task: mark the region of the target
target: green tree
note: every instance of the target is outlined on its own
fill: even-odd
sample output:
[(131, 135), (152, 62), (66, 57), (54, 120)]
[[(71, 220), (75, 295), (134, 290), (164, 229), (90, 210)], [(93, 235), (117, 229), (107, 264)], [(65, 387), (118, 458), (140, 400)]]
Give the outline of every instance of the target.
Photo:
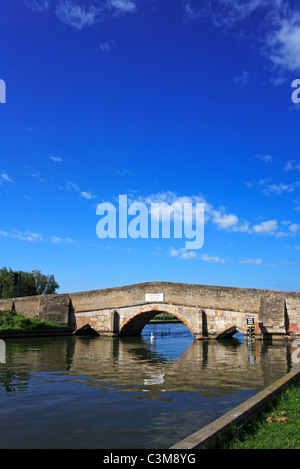
[(35, 273), (35, 280), (36, 290), (38, 295), (55, 293), (56, 289), (60, 288), (59, 287), (53, 275), (47, 275), (49, 276), (43, 275), (38, 269)]
[[(21, 272), (20, 276), (19, 295), (20, 297), (25, 296), (29, 296), (55, 293), (59, 286), (55, 280), (54, 275), (45, 275), (41, 273), (42, 272), (38, 270), (34, 272)], [(18, 293), (18, 286), (13, 284), (13, 274), (16, 272), (9, 268), (3, 267), (0, 271), (0, 285), (2, 285), (2, 298), (9, 298), (16, 297)]]

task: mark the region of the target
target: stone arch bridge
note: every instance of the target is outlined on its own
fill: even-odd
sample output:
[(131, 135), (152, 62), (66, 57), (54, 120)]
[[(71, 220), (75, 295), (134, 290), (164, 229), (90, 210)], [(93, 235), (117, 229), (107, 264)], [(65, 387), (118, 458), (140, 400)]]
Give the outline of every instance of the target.
[(238, 331), (246, 336), (248, 317), (253, 321), (255, 338), (291, 338), (300, 336), (300, 292), (293, 292), (240, 288), (161, 282), (150, 282), (127, 286), (67, 294), (58, 294), (0, 300), (0, 310), (12, 310), (29, 317), (38, 317), (45, 320), (54, 320), (61, 323), (67, 323), (76, 332), (88, 323), (99, 335), (112, 336), (140, 335), (143, 327), (159, 312), (172, 313), (188, 327), (196, 339), (229, 337)]

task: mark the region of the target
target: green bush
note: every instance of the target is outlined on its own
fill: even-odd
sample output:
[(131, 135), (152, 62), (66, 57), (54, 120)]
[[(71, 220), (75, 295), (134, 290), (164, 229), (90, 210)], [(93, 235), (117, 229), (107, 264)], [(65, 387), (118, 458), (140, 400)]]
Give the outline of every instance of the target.
[(28, 318), (18, 314), (13, 311), (0, 311), (0, 330), (39, 330), (59, 328), (66, 328), (68, 325), (55, 323), (54, 321), (43, 321), (37, 318)]
[(179, 319), (175, 316), (169, 313), (158, 313), (152, 320), (152, 321), (165, 320), (176, 320)]

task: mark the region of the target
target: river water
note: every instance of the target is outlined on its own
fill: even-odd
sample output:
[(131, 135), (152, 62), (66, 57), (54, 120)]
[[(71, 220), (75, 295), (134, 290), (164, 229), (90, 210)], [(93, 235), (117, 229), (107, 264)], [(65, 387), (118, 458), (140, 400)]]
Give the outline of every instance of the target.
[[(49, 448), (162, 449), (167, 448), (216, 419), (290, 371), (293, 365), (289, 343), (274, 344), (257, 341), (249, 342), (239, 339), (196, 341), (184, 324), (171, 324), (148, 324), (144, 329), (141, 337), (110, 338), (97, 336), (83, 337), (76, 336), (21, 339), (5, 339), (5, 363), (0, 363), (0, 448)], [(150, 339), (152, 331), (155, 338)]]

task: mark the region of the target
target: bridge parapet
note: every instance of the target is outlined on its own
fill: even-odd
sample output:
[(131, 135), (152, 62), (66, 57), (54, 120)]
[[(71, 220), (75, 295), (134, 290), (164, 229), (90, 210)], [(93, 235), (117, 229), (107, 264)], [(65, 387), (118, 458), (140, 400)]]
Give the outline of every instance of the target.
[(147, 296), (154, 295), (161, 295), (160, 303), (216, 309), (225, 309), (237, 311), (245, 311), (257, 313), (260, 307), (261, 290), (226, 287), (210, 286), (190, 284), (181, 284), (165, 282), (151, 282), (135, 285), (69, 294), (75, 311), (84, 311), (142, 305), (148, 302), (156, 302), (152, 299), (147, 301)]

